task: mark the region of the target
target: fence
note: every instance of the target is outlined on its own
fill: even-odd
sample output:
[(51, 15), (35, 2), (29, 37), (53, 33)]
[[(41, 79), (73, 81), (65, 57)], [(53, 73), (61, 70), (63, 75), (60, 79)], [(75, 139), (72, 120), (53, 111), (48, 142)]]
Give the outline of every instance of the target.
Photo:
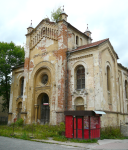
[(0, 117), (0, 125), (6, 125), (8, 121), (8, 117)]

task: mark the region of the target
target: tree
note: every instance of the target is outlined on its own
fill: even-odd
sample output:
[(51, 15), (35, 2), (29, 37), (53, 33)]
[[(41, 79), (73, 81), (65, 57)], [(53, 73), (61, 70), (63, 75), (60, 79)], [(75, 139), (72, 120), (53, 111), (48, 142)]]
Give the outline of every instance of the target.
[(59, 8), (55, 11), (53, 10), (51, 13), (51, 17), (52, 21), (58, 22), (57, 21), (61, 20), (60, 13), (61, 15), (62, 11), (61, 7), (57, 7)]
[(12, 68), (23, 63), (24, 63), (24, 57), (25, 53), (24, 52), (24, 48), (20, 46), (16, 46), (13, 42), (8, 43), (0, 42), (0, 96), (2, 96), (3, 103), (2, 104), (2, 111), (8, 110), (9, 108), (10, 91), (11, 79), (12, 77), (11, 76)]

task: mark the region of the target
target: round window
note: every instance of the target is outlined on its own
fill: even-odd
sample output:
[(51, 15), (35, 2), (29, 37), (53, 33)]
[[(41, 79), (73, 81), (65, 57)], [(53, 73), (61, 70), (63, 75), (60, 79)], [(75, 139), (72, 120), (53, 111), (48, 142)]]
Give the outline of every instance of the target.
[(42, 83), (45, 84), (48, 82), (48, 75), (46, 74), (44, 74), (42, 78)]

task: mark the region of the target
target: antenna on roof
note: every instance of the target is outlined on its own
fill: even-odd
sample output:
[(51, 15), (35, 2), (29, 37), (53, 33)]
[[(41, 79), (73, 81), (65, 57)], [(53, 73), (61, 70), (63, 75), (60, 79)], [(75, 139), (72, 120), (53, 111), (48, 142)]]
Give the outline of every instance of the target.
[(63, 13), (64, 11), (64, 4), (63, 6)]
[(87, 25), (87, 30), (88, 28), (88, 23)]

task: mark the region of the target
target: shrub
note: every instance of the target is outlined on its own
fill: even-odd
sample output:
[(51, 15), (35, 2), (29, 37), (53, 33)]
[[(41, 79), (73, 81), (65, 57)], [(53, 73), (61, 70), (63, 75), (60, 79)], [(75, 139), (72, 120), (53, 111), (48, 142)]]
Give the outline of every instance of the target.
[(24, 122), (25, 121), (21, 118), (19, 119), (14, 123), (18, 126), (22, 126)]
[(122, 133), (121, 135), (120, 128), (119, 127), (115, 127), (107, 126), (109, 127), (102, 128), (101, 131), (101, 139), (114, 139), (123, 138)]

